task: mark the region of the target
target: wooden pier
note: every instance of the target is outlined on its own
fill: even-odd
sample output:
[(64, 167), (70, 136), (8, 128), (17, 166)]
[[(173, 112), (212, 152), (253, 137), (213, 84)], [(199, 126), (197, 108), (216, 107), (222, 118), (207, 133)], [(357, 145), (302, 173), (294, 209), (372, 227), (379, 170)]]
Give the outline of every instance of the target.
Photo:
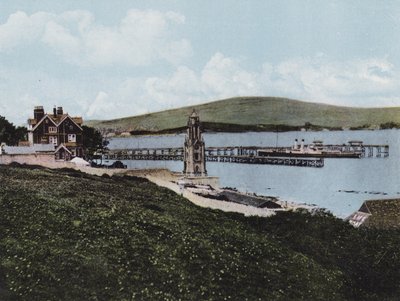
[(279, 165), (291, 166), (308, 167), (313, 167), (320, 168), (324, 166), (324, 160), (321, 158), (318, 159), (314, 158), (282, 158), (276, 157), (254, 156), (241, 156), (221, 155), (219, 156), (206, 156), (207, 161), (218, 162), (240, 163), (251, 164), (256, 164)]
[[(296, 157), (310, 157), (335, 158), (370, 158), (374, 157), (379, 158), (385, 158), (389, 156), (389, 145), (366, 144), (351, 142), (347, 144), (338, 144), (318, 145), (312, 144), (303, 146), (304, 150), (317, 149), (321, 153), (309, 152), (305, 151), (302, 153), (296, 151)], [(263, 148), (257, 148), (257, 155), (272, 156), (290, 156), (293, 149), (292, 147), (267, 147)], [(244, 152), (254, 152), (254, 148), (247, 148)], [(295, 156), (293, 153), (292, 156)]]
[[(324, 160), (320, 158), (283, 158), (259, 156), (257, 154), (257, 147), (211, 147), (205, 149), (206, 157), (206, 161), (211, 162), (239, 163), (246, 164), (257, 164), (280, 165), (307, 167), (324, 167)], [(141, 149), (110, 150), (102, 156), (104, 160), (138, 160), (183, 161), (183, 148), (145, 148)]]
[(323, 145), (328, 149), (334, 151), (349, 152), (353, 152), (359, 154), (363, 158), (371, 157), (384, 158), (389, 156), (389, 145), (368, 144), (356, 143), (352, 143), (350, 142), (349, 144), (337, 145)]
[[(205, 150), (205, 157), (206, 161), (213, 162), (239, 163), (248, 164), (261, 164), (280, 165), (310, 167), (324, 167), (324, 155), (314, 157), (309, 154), (302, 156), (298, 154), (294, 155), (290, 154), (291, 147), (271, 147), (249, 146), (226, 146), (224, 147), (207, 147)], [(182, 147), (176, 148), (147, 148), (125, 149), (118, 149), (110, 150), (102, 156), (105, 160), (156, 160), (183, 161), (184, 157), (184, 151)], [(362, 141), (350, 141), (349, 143), (338, 145), (333, 144), (325, 145), (321, 144), (317, 146), (327, 152), (342, 154), (354, 154), (353, 158), (372, 158), (370, 157), (384, 158), (389, 156), (389, 145), (363, 144)], [(305, 149), (316, 146), (317, 145), (302, 145)], [(332, 157), (327, 154), (325, 157)], [(272, 155), (267, 155), (269, 151)], [(337, 158), (342, 157), (338, 154)]]
[[(335, 145), (336, 144), (322, 145), (319, 146), (323, 152), (320, 156), (315, 155), (315, 158), (319, 157), (326, 158), (336, 156), (330, 156), (330, 154), (338, 154), (337, 158), (341, 158), (340, 154), (344, 154), (348, 155), (354, 154), (354, 156), (347, 156), (350, 158), (372, 158), (370, 157), (384, 158), (389, 156), (389, 145), (365, 144), (358, 142), (351, 141), (347, 144)], [(207, 147), (205, 151), (207, 156), (258, 156), (262, 157), (261, 153), (265, 153), (269, 151), (273, 153), (281, 154), (285, 153), (285, 157), (291, 157), (290, 151), (293, 148), (289, 147), (271, 147), (249, 146), (229, 146), (227, 147)], [(311, 145), (303, 145), (304, 149), (315, 147)], [(293, 154), (292, 157), (302, 157), (301, 153), (297, 155)], [(304, 154), (304, 157), (313, 157), (312, 154)], [(275, 156), (279, 158), (279, 155)], [(346, 155), (342, 157), (346, 158)]]
[(162, 160), (183, 161), (183, 148), (142, 148), (144, 149), (138, 148), (140, 149), (126, 149), (120, 150), (118, 149), (114, 150), (110, 150), (102, 156), (104, 159), (115, 160)]

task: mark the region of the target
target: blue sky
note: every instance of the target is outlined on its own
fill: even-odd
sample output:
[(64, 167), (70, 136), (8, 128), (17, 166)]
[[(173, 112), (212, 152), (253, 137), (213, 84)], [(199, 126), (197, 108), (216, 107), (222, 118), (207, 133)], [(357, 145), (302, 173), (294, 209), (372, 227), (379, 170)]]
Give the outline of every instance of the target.
[(70, 114), (81, 115), (86, 119), (107, 119), (135, 115), (230, 97), (251, 95), (288, 97), (308, 101), (359, 107), (400, 106), (400, 1), (269, 1), (265, 0), (173, 1), (74, 1), (6, 0), (0, 2), (0, 114), (17, 124), (23, 124), (35, 105), (44, 105), (49, 112), (54, 105), (62, 105)]

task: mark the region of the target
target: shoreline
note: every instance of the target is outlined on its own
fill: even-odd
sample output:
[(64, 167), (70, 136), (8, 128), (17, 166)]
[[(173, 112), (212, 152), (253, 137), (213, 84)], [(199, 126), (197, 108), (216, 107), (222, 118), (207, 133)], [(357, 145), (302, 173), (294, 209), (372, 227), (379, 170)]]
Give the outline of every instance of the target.
[[(315, 205), (281, 200), (278, 198), (260, 195), (256, 195), (240, 191), (236, 191), (237, 194), (246, 197), (255, 197), (266, 200), (273, 198), (277, 200), (275, 202), (282, 208), (262, 208), (250, 205), (243, 204), (232, 201), (218, 200), (214, 198), (209, 198), (203, 195), (200, 195), (194, 192), (196, 189), (192, 191), (188, 188), (184, 188), (176, 181), (180, 175), (174, 173), (167, 169), (153, 169), (141, 170), (127, 170), (126, 175), (132, 175), (145, 178), (158, 186), (164, 187), (173, 191), (176, 193), (181, 195), (197, 206), (214, 209), (218, 209), (227, 212), (232, 212), (241, 213), (247, 216), (261, 216), (266, 217), (274, 215), (279, 211), (295, 211), (300, 209), (309, 211), (311, 212), (322, 208)], [(219, 188), (215, 188), (217, 192), (229, 191), (229, 189)], [(200, 187), (204, 187), (204, 185), (199, 185)]]
[[(51, 170), (60, 170), (68, 168), (88, 174), (100, 177), (105, 175), (110, 176), (117, 176), (122, 175), (140, 177), (148, 180), (158, 186), (166, 188), (182, 196), (192, 203), (200, 207), (220, 210), (226, 212), (232, 212), (244, 214), (246, 216), (253, 216), (268, 217), (274, 215), (279, 211), (295, 211), (299, 209), (303, 209), (311, 212), (312, 211), (320, 208), (320, 207), (307, 204), (302, 204), (289, 201), (283, 201), (276, 197), (276, 203), (282, 208), (261, 208), (250, 205), (243, 204), (232, 201), (219, 200), (194, 193), (187, 188), (182, 189), (177, 180), (184, 175), (178, 174), (162, 168), (148, 169), (118, 169), (96, 168), (85, 166), (81, 166), (70, 164), (60, 164), (60, 166), (41, 164), (35, 165), (15, 163), (13, 164), (7, 164), (3, 165), (19, 168), (47, 168)], [(254, 195), (236, 190), (237, 194), (249, 197)], [(257, 198), (272, 198), (267, 196), (258, 195)], [(215, 188), (221, 193), (224, 189)], [(229, 192), (229, 189), (224, 190)]]
[[(252, 130), (246, 131), (213, 131), (205, 130), (204, 133), (209, 134), (233, 134), (254, 133), (279, 133), (302, 132), (316, 133), (323, 132), (344, 132), (348, 131), (350, 132), (361, 131), (365, 132), (370, 131), (379, 131), (396, 130), (400, 130), (400, 128), (384, 129), (369, 129), (361, 128), (359, 129), (336, 129), (332, 130), (328, 129), (314, 130), (298, 130), (276, 131), (269, 130), (257, 131)], [(169, 133), (157, 132), (149, 132), (151, 133), (142, 134), (118, 135), (104, 136), (108, 139), (120, 138), (123, 139), (141, 137), (169, 136), (178, 136), (184, 134), (184, 132)]]

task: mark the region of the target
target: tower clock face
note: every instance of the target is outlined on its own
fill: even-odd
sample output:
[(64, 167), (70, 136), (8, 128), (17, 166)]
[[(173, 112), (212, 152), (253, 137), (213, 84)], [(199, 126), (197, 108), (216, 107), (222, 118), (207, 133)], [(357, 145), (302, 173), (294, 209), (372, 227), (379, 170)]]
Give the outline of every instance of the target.
[(199, 149), (199, 145), (196, 145), (195, 148), (197, 151)]

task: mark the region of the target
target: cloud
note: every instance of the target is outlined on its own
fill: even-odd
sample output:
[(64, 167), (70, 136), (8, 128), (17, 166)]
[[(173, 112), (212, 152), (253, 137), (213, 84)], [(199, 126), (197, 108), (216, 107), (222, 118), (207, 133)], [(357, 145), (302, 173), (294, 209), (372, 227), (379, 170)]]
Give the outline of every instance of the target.
[(85, 115), (91, 119), (95, 119), (102, 118), (104, 116), (112, 116), (118, 112), (118, 106), (113, 103), (110, 99), (109, 95), (106, 92), (100, 91), (93, 102), (94, 103), (91, 103)]
[(286, 97), (308, 101), (328, 103), (338, 105), (349, 105), (365, 107), (374, 106), (400, 106), (400, 84), (400, 73), (387, 58), (373, 58), (344, 61), (330, 61), (328, 57), (320, 56), (287, 60), (275, 65), (266, 62), (257, 70), (248, 70), (240, 60), (226, 56), (221, 53), (215, 53), (201, 70), (197, 72), (185, 66), (178, 67), (170, 76), (162, 77), (153, 77), (143, 80), (143, 85), (135, 82), (136, 89), (129, 92), (141, 99), (139, 107), (146, 107), (148, 111), (165, 109), (230, 97), (243, 96), (275, 96)]
[(257, 74), (246, 70), (241, 66), (239, 61), (232, 58), (226, 57), (221, 53), (217, 53), (212, 56), (201, 72), (201, 80), (205, 87), (205, 91), (209, 96), (225, 97), (247, 95), (254, 95), (259, 93), (259, 86), (257, 82)]
[(171, 77), (165, 78), (153, 77), (145, 80), (144, 91), (145, 95), (155, 103), (159, 109), (164, 108), (171, 108), (189, 103), (200, 101), (204, 97), (202, 89), (202, 82), (195, 73), (195, 72), (187, 67), (181, 66), (173, 73)]
[[(140, 102), (135, 103), (136, 107), (146, 112), (167, 109), (193, 104), (201, 103), (213, 99), (217, 99), (234, 96), (255, 95), (261, 95), (260, 85), (258, 75), (254, 72), (247, 71), (241, 67), (240, 61), (235, 59), (226, 57), (222, 53), (217, 53), (210, 58), (201, 71), (197, 72), (186, 66), (178, 66), (170, 76), (160, 77), (152, 77), (142, 80), (140, 83), (136, 80), (131, 79), (124, 82), (125, 91), (129, 90), (134, 95), (132, 99), (140, 99)], [(132, 88), (127, 89), (128, 86)]]
[(34, 106), (38, 105), (38, 98), (29, 94), (25, 93), (18, 97), (18, 107), (13, 106), (11, 102), (10, 103), (0, 102), (0, 116), (4, 116), (10, 121), (17, 125), (21, 125), (25, 124), (28, 118), (33, 114), (33, 110)]
[[(27, 118), (32, 115), (34, 106), (43, 105), (46, 111), (51, 111), (55, 105), (64, 107), (65, 111), (73, 115), (81, 115), (86, 112), (90, 103), (92, 103), (98, 93), (99, 87), (93, 85), (93, 78), (84, 78), (80, 77), (62, 78), (47, 74), (41, 71), (22, 72), (8, 68), (0, 68), (0, 89), (3, 93), (0, 93), (0, 114), (5, 116), (16, 124), (20, 125), (26, 123)], [(114, 86), (111, 78), (110, 86)], [(103, 85), (108, 90), (109, 86)]]
[(180, 39), (182, 40), (173, 41), (164, 45), (163, 48), (159, 49), (159, 53), (160, 57), (173, 64), (178, 64), (181, 60), (182, 62), (182, 58), (190, 57), (193, 55), (193, 51), (189, 40), (185, 39)]
[(68, 79), (51, 76), (37, 71), (22, 74), (18, 71), (0, 69), (0, 89), (6, 91), (0, 98), (0, 112), (18, 124), (25, 122), (34, 105), (44, 105), (47, 111), (55, 105), (63, 105), (66, 111), (73, 115), (83, 115), (84, 119), (110, 119), (141, 114), (211, 101), (228, 97), (245, 96), (276, 96), (341, 105), (366, 107), (377, 106), (400, 106), (400, 71), (386, 58), (370, 58), (342, 61), (335, 61), (323, 56), (307, 58), (294, 58), (275, 64), (267, 62), (254, 69), (248, 68), (244, 60), (226, 56), (218, 51), (197, 71), (184, 65), (174, 68), (172, 72), (164, 76), (136, 77), (124, 77), (101, 75), (88, 78), (83, 75)]
[(74, 37), (69, 31), (68, 29), (62, 26), (55, 22), (51, 21), (46, 24), (43, 36), (42, 37), (42, 41), (52, 48), (57, 54), (63, 57), (66, 61), (74, 63), (75, 62), (79, 62), (79, 58), (81, 50), (81, 44), (78, 38)]
[(28, 45), (39, 39), (43, 32), (46, 22), (52, 18), (52, 15), (47, 13), (41, 12), (29, 16), (24, 12), (18, 11), (15, 13), (10, 15), (7, 20), (4, 24), (0, 25), (0, 51), (9, 51), (18, 46), (23, 45)]
[(400, 101), (393, 103), (393, 97), (399, 94), (400, 90), (398, 86), (400, 79), (400, 75), (397, 69), (385, 58), (376, 58), (360, 59), (345, 61), (330, 61), (325, 58), (320, 58), (310, 58), (294, 59), (283, 62), (275, 66), (266, 65), (264, 68), (263, 76), (273, 94), (279, 94), (319, 102), (324, 102), (341, 105), (370, 106), (395, 105), (400, 105)]
[(177, 37), (173, 28), (182, 24), (186, 21), (184, 16), (175, 12), (163, 12), (152, 10), (141, 10), (133, 9), (128, 11), (125, 17), (116, 26), (106, 26), (96, 22), (95, 18), (90, 12), (78, 10), (65, 12), (57, 15), (44, 12), (38, 12), (29, 16), (24, 12), (18, 12), (11, 14), (6, 22), (0, 26), (0, 51), (9, 51), (18, 47), (23, 48), (33, 43), (42, 43), (48, 47), (67, 62), (79, 65), (87, 65), (98, 66), (118, 64), (122, 65), (143, 66), (159, 61), (166, 61), (173, 64), (179, 63), (192, 55), (191, 43), (185, 38)]

